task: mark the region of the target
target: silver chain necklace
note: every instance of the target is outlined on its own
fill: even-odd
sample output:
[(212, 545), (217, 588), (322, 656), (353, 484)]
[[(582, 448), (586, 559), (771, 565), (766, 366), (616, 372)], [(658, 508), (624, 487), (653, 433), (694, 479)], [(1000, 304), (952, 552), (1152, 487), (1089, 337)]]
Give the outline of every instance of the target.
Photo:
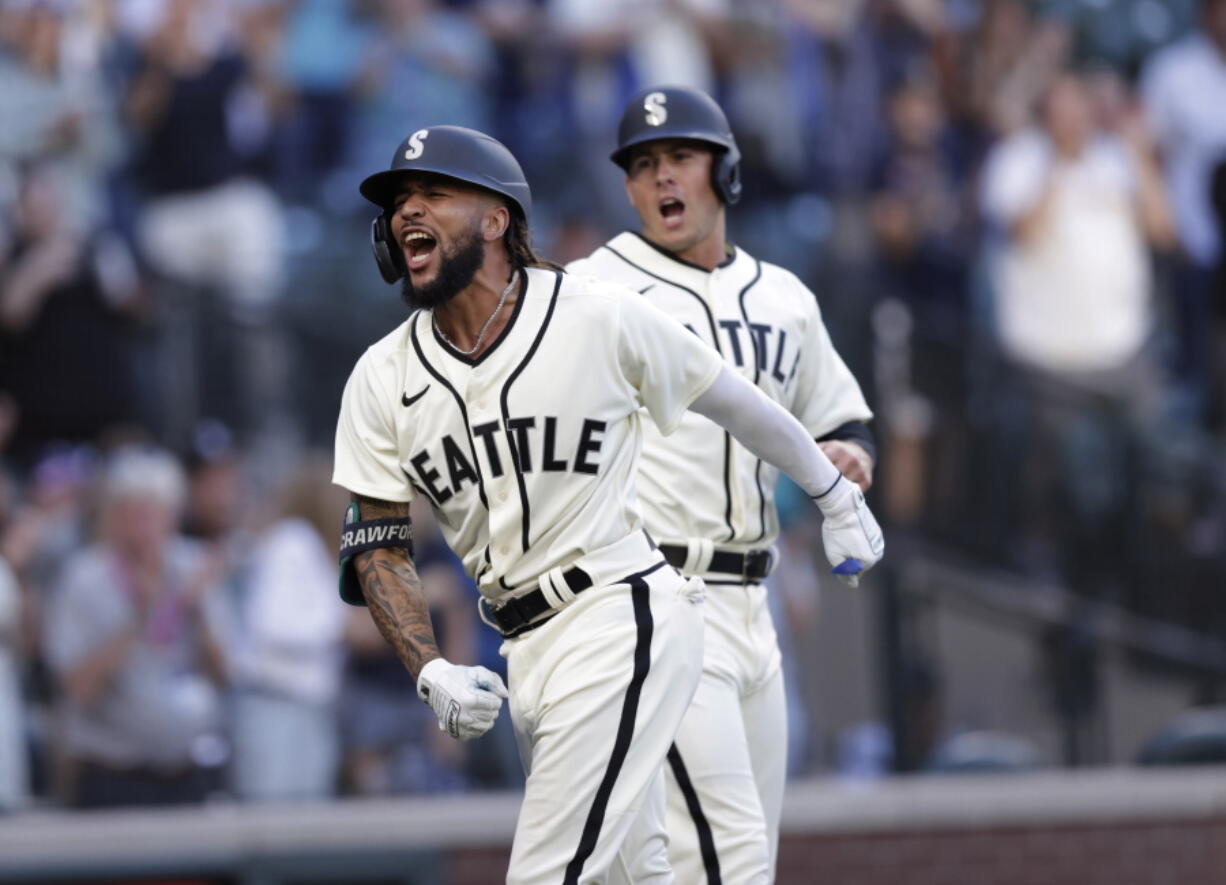
[(465, 356), (471, 356), (479, 349), (488, 330), (503, 306), (518, 278), (518, 271), (513, 271), (511, 278), (501, 294), (496, 306), (480, 330), (472, 348), (467, 350), (460, 349), (441, 329), (433, 317), (434, 328), (448, 345), (459, 353)]

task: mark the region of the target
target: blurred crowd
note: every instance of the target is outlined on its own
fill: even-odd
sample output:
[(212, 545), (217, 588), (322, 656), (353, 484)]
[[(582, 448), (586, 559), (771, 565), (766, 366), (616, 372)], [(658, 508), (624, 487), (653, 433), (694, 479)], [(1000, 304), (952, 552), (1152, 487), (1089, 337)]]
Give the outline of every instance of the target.
[[(432, 792), (513, 786), (518, 778), (516, 753), (507, 723), (480, 741), (461, 745), (440, 732), (407, 673), (364, 609), (347, 607), (338, 598), (334, 534), (346, 494), (330, 484), (329, 453), (307, 451), (256, 477), (221, 425), (205, 423), (186, 461), (147, 441), (122, 440), (103, 450), (80, 445), (49, 450), (34, 467), (19, 501), (11, 481), (0, 487), (0, 810), (16, 808), (32, 798), (83, 808), (199, 802), (221, 797), (260, 801)], [(450, 655), (503, 670), (496, 635), (477, 625), (474, 589), (436, 530), (427, 509), (416, 515), (417, 560), (442, 648)]]
[[(398, 301), (380, 284), (365, 242), (371, 212), (355, 188), (414, 127), (450, 122), (489, 131), (513, 148), (534, 187), (536, 245), (558, 262), (576, 258), (634, 221), (609, 154), (624, 99), (648, 83), (703, 87), (726, 107), (744, 156), (745, 199), (729, 214), (733, 241), (796, 272), (817, 291), (828, 327), (874, 403), (881, 454), (877, 505), (897, 537), (911, 536), (1204, 631), (1226, 626), (1226, 608), (1214, 592), (1226, 577), (1226, 0), (4, 0), (0, 5), (0, 678), (0, 810), (30, 792), (75, 805), (199, 799), (218, 792), (254, 797), (441, 790), (513, 782), (517, 766), (505, 733), (474, 749), (442, 740), (367, 617), (337, 605), (332, 547), (341, 507), (327, 481), (326, 450), (345, 373), (360, 349), (398, 319)], [(499, 667), (495, 638), (475, 623), (471, 586), (419, 515), (416, 533), (446, 655)]]

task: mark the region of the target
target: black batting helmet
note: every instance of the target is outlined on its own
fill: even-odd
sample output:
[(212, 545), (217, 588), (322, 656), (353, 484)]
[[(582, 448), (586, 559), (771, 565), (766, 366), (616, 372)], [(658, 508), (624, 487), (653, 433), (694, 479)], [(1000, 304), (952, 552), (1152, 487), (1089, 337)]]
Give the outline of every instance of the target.
[(488, 134), (449, 124), (418, 129), (401, 142), (392, 158), (389, 169), (369, 175), (360, 185), (361, 194), (384, 211), (373, 220), (371, 235), (372, 250), (384, 280), (392, 284), (405, 275), (402, 251), (391, 242), (390, 213), (402, 175), (412, 172), (426, 172), (448, 177), (495, 192), (506, 198), (518, 211), (522, 221), (526, 221), (531, 211), (531, 192), (525, 176), (517, 160), (505, 146)]
[(611, 155), (612, 160), (627, 171), (631, 150), (634, 146), (655, 140), (673, 138), (701, 141), (715, 148), (715, 161), (712, 166), (712, 187), (725, 204), (734, 204), (740, 197), (742, 189), (739, 164), (741, 156), (724, 112), (712, 98), (701, 90), (684, 87), (656, 87), (642, 91), (629, 101), (623, 112), (618, 131), (618, 147)]

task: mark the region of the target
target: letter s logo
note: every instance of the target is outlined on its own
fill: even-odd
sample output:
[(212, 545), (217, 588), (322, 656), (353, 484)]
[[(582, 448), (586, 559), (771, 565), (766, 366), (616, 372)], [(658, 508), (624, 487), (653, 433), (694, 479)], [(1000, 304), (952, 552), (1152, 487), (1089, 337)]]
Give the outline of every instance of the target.
[(652, 126), (659, 126), (666, 122), (668, 115), (665, 105), (667, 98), (665, 93), (656, 91), (648, 94), (644, 100), (644, 108), (646, 112), (646, 122)]
[(413, 133), (408, 140), (408, 146), (404, 153), (404, 159), (409, 160), (414, 160), (420, 157), (424, 151), (424, 146), (422, 142), (429, 136), (429, 129), (422, 129)]

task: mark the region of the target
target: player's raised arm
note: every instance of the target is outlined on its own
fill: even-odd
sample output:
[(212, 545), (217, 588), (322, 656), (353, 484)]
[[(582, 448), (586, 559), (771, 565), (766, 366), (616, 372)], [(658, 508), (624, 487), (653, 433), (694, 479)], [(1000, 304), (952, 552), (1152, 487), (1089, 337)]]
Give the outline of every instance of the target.
[(461, 740), (480, 736), (491, 728), (508, 693), (500, 677), (486, 668), (454, 665), (440, 656), (421, 582), (413, 562), (408, 503), (385, 501), (353, 494), (341, 547), (343, 596), (353, 601), (352, 591), (345, 593), (345, 583), (355, 581), (376, 625), (416, 681), (419, 696), (430, 705), (438, 717), (440, 729)]
[(823, 528), (823, 539), (827, 556), (839, 577), (854, 587), (858, 582), (858, 576), (879, 561), (884, 551), (884, 541), (880, 528), (868, 507), (858, 486), (844, 477), (793, 415), (732, 369), (724, 366), (715, 380), (693, 403), (691, 409), (721, 425), (754, 454), (785, 472), (811, 496), (826, 518)]
[(792, 414), (723, 362), (716, 353), (674, 320), (630, 292), (620, 302), (620, 356), (628, 380), (638, 389), (641, 401), (664, 434), (670, 434), (686, 407), (721, 425), (753, 454), (784, 471), (814, 499), (826, 518), (823, 528), (824, 547), (836, 575), (854, 587), (860, 574), (879, 561), (885, 547), (881, 530), (866, 504), (859, 486), (843, 477), (800, 422)]

